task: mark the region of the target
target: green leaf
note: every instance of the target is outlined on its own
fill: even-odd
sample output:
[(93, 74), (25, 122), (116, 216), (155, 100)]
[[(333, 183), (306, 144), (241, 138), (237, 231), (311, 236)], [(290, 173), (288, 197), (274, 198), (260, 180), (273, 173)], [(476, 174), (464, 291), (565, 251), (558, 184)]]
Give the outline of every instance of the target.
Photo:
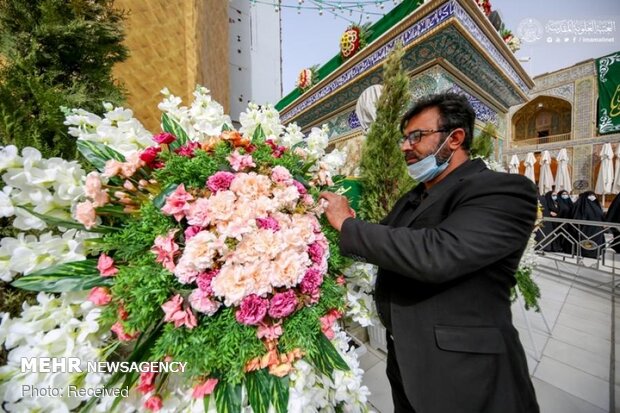
[(96, 211), (98, 215), (103, 214), (108, 215), (112, 215), (122, 217), (127, 217), (128, 215), (124, 210), (124, 206), (120, 205), (108, 205), (104, 206), (95, 208)]
[(75, 221), (71, 221), (58, 218), (43, 214), (38, 213), (27, 207), (21, 206), (17, 206), (20, 208), (25, 210), (29, 213), (45, 222), (47, 224), (51, 226), (58, 227), (79, 229), (79, 230), (97, 233), (108, 233), (117, 231), (121, 230), (119, 228), (100, 225), (87, 229), (82, 224)]
[(324, 334), (321, 333), (317, 335), (316, 343), (318, 351), (311, 359), (315, 365), (316, 368), (324, 374), (331, 376), (334, 369), (348, 371), (349, 367), (337, 351), (333, 345)]
[(125, 156), (106, 145), (97, 142), (81, 140), (77, 140), (77, 149), (97, 170), (102, 171), (105, 169), (105, 164), (107, 161), (112, 159), (123, 162), (125, 161)]
[(172, 150), (184, 145), (189, 141), (189, 137), (184, 129), (176, 120), (171, 117), (165, 112), (162, 116), (162, 129), (166, 132), (170, 133), (176, 136), (177, 139), (169, 145)]
[(26, 290), (33, 291), (58, 292), (75, 291), (81, 291), (90, 289), (96, 286), (107, 286), (112, 285), (114, 281), (112, 277), (101, 277), (97, 267), (97, 260), (91, 259), (86, 260), (66, 263), (49, 267), (21, 277), (11, 283), (12, 286)]
[(215, 389), (215, 396), (217, 411), (219, 413), (241, 413), (241, 384), (233, 384), (225, 382), (219, 382)]
[(277, 413), (286, 413), (288, 410), (289, 388), (289, 376), (287, 376), (280, 378), (273, 376), (272, 379), (272, 403)]
[(225, 123), (222, 127), (222, 131), (233, 131), (234, 129), (229, 125)]
[(166, 199), (171, 193), (175, 191), (179, 184), (174, 183), (170, 183), (167, 187), (163, 189), (161, 193), (156, 196), (153, 200), (153, 205), (159, 209), (160, 209), (164, 206)]
[(263, 142), (265, 139), (265, 134), (263, 130), (261, 125), (258, 125), (254, 132), (251, 140), (253, 144), (257, 144)]
[(269, 409), (270, 399), (270, 393), (272, 377), (264, 368), (255, 372), (249, 373), (246, 377), (246, 384), (249, 402), (252, 408), (255, 413), (267, 413)]
[(209, 411), (209, 407), (210, 401), (211, 400), (210, 395), (204, 395), (203, 402), (204, 407), (204, 411), (205, 413)]

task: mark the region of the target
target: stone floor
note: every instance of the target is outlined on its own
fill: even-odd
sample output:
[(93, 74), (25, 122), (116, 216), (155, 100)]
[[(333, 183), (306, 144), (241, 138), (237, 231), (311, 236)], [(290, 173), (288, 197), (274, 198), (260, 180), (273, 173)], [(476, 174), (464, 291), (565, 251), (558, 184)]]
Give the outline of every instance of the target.
[[(610, 293), (582, 284), (580, 279), (588, 272), (599, 278), (601, 284), (609, 282), (608, 276), (589, 268), (594, 264), (589, 262), (575, 273), (575, 268), (541, 257), (546, 268), (557, 268), (560, 277), (548, 271), (536, 271), (535, 278), (541, 290), (541, 302), (542, 314), (524, 310), (518, 300), (513, 305), (513, 319), (528, 357), (528, 363), (542, 413), (599, 413), (610, 412), (610, 367), (612, 362), (611, 345), (615, 342), (615, 350), (620, 349), (612, 337), (612, 302)], [(366, 343), (366, 353), (361, 356), (361, 365), (365, 372), (364, 381), (372, 393), (370, 402), (375, 411), (382, 413), (393, 412), (393, 407), (388, 383), (385, 373), (385, 354)], [(620, 397), (620, 382), (617, 374), (613, 379), (615, 387), (615, 397)], [(616, 303), (615, 322), (619, 320), (620, 309)], [(615, 370), (620, 371), (620, 365), (614, 361)], [(620, 408), (611, 410), (620, 412)]]

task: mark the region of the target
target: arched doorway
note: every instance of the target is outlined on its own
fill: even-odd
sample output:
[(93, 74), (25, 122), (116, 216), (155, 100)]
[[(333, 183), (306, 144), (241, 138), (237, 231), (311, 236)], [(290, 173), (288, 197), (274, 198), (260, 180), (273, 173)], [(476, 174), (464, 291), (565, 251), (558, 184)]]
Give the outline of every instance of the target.
[(560, 98), (549, 96), (538, 96), (526, 104), (515, 113), (512, 118), (512, 142), (513, 146), (538, 145), (562, 141), (571, 140), (572, 122), (572, 105), (567, 101)]

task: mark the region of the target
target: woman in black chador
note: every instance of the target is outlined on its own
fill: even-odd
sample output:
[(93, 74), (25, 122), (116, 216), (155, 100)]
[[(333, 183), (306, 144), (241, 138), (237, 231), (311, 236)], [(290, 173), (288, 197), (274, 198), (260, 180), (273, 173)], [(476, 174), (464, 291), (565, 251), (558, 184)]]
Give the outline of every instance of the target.
[[(539, 201), (542, 206), (543, 217), (557, 218), (559, 214), (559, 206), (556, 193), (553, 191), (549, 191), (543, 197), (539, 197)], [(542, 227), (536, 232), (536, 241), (539, 242), (550, 234), (559, 224), (547, 221), (543, 221)], [(561, 239), (558, 238), (552, 241), (546, 240), (545, 239), (543, 251), (554, 252), (562, 252)]]
[[(620, 194), (615, 197), (610, 206), (607, 212), (605, 220), (612, 223), (620, 223)], [(611, 245), (616, 252), (620, 253), (620, 231), (615, 228), (610, 228), (610, 231), (614, 238), (614, 240)]]
[[(602, 252), (602, 246), (604, 242), (603, 228), (599, 226), (580, 225), (581, 237), (577, 233), (577, 240), (580, 241), (581, 257), (597, 258), (598, 254)], [(604, 221), (604, 214), (601, 206), (593, 191), (586, 191), (580, 195), (574, 206), (573, 215), (573, 219), (595, 221)]]
[[(558, 218), (563, 219), (572, 219), (573, 213), (574, 204), (569, 194), (566, 190), (562, 190), (557, 193), (558, 213)], [(570, 225), (564, 224), (562, 233), (566, 235), (561, 236), (560, 243), (563, 252), (570, 254), (574, 253), (573, 248), (573, 244), (567, 237), (566, 233), (572, 233)]]

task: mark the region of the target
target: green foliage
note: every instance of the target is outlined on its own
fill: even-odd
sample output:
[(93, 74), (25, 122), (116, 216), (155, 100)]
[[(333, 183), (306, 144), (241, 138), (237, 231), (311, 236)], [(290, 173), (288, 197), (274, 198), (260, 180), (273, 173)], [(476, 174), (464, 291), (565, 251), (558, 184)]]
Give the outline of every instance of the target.
[(102, 243), (104, 252), (114, 250), (114, 259), (127, 262), (140, 259), (152, 246), (156, 237), (165, 234), (175, 226), (171, 218), (162, 214), (160, 210), (151, 203), (145, 203), (140, 210), (140, 215), (141, 219), (134, 219), (130, 220), (123, 226), (121, 231), (110, 234), (106, 234)]
[(169, 156), (164, 158), (166, 163), (164, 167), (154, 172), (155, 179), (165, 188), (171, 184), (179, 184), (184, 183), (186, 188), (191, 187), (203, 188), (208, 177), (220, 170), (225, 170), (230, 166), (225, 159), (229, 152), (227, 143), (223, 142), (216, 146), (214, 153), (210, 153), (203, 151), (196, 151), (195, 156), (191, 159), (179, 156)]
[(128, 314), (128, 318), (124, 323), (129, 331), (146, 331), (155, 321), (163, 318), (163, 312), (160, 306), (171, 298), (171, 291), (179, 285), (171, 273), (154, 260), (154, 254), (146, 254), (138, 263), (128, 266), (119, 266), (119, 271), (114, 278), (115, 283), (111, 290), (116, 301), (122, 304)]
[(495, 126), (491, 123), (487, 123), (479, 135), (475, 137), (472, 143), (470, 150), (470, 156), (473, 158), (477, 157), (481, 157), (486, 159), (490, 159), (493, 154), (493, 139), (497, 133)]
[(209, 372), (216, 374), (221, 381), (226, 381), (233, 384), (240, 383), (244, 375), (244, 368), (246, 361), (265, 354), (265, 346), (257, 337), (255, 327), (246, 326), (236, 321), (233, 308), (224, 308), (219, 312), (217, 317), (199, 316), (198, 326), (192, 329), (182, 328), (175, 328), (173, 324), (167, 322), (164, 327), (162, 336), (157, 340), (154, 349), (154, 359), (160, 359), (170, 354), (175, 361), (188, 362), (186, 372), (191, 376), (199, 376)]
[(329, 224), (326, 217), (323, 215), (320, 220), (323, 232), (329, 242), (328, 274), (335, 276), (339, 276), (342, 269), (348, 267), (353, 261), (349, 258), (341, 255), (339, 245), (340, 233)]
[(517, 282), (516, 286), (512, 289), (512, 300), (516, 299), (516, 294), (520, 294), (523, 297), (526, 310), (533, 308), (536, 312), (540, 312), (539, 300), (541, 296), (539, 287), (538, 286), (531, 277), (532, 275), (532, 269), (528, 268), (520, 267), (515, 275)]
[(74, 138), (68, 136), (61, 107), (78, 107), (100, 114), (103, 100), (119, 105), (124, 99), (123, 92), (112, 76), (113, 65), (126, 59), (128, 51), (122, 43), (125, 34), (122, 27), (123, 13), (113, 7), (113, 0), (31, 0), (0, 0), (0, 145), (14, 144), (19, 147), (32, 146), (40, 150), (46, 158), (57, 156), (73, 159), (76, 155)]
[(113, 281), (109, 278), (105, 278), (101, 277), (97, 268), (97, 261), (93, 259), (78, 261), (54, 265), (18, 278), (12, 282), (13, 286), (26, 290), (33, 291), (58, 292), (75, 291), (81, 291), (88, 290), (96, 286), (110, 285)]
[(408, 100), (408, 77), (402, 68), (401, 59), (404, 53), (402, 46), (398, 45), (388, 57), (383, 69), (384, 85), (382, 93), (377, 106), (377, 119), (371, 126), (362, 149), (362, 155), (360, 164), (361, 172), (361, 181), (363, 189), (360, 201), (360, 217), (371, 222), (377, 222), (384, 218), (399, 198), (413, 187), (413, 182), (407, 173), (403, 155), (399, 148), (398, 141), (400, 137), (399, 122)]

